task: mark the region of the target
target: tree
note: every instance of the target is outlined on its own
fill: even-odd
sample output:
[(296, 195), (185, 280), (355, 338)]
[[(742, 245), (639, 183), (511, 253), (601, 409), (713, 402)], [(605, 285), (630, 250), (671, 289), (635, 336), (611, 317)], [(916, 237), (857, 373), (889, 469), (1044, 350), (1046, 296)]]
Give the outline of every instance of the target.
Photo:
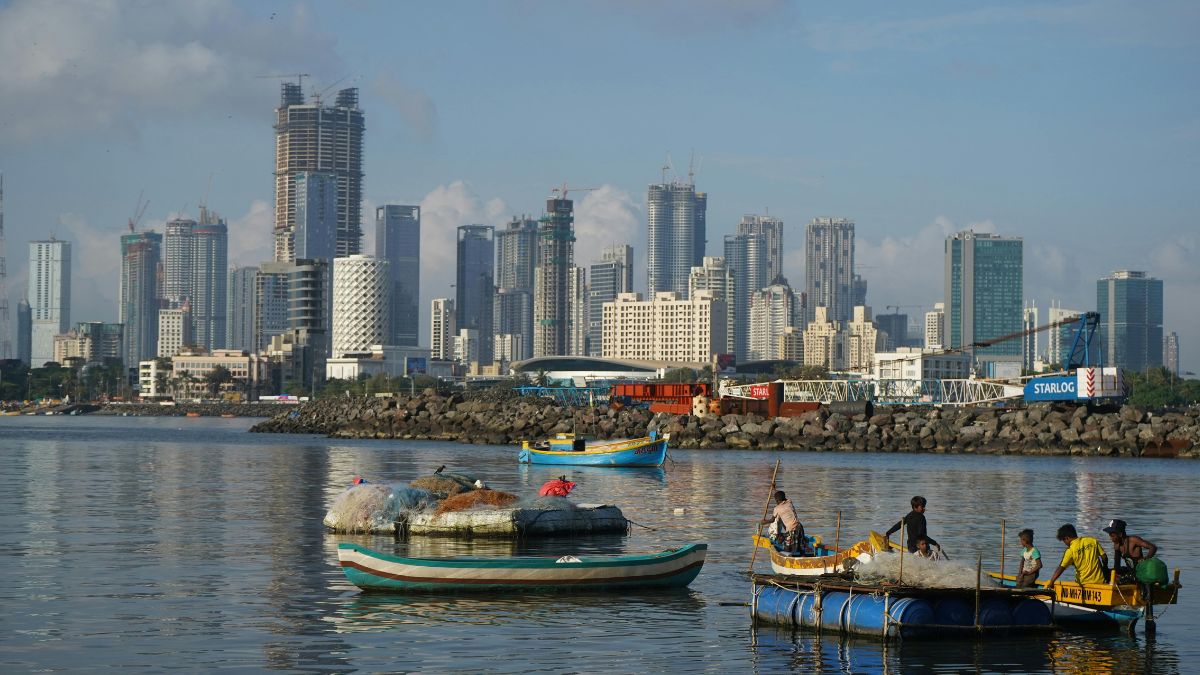
[(232, 381), (232, 373), (228, 368), (222, 365), (217, 365), (204, 376), (203, 380), (207, 387), (212, 397), (216, 397), (222, 385), (226, 384)]
[(543, 387), (550, 386), (551, 380), (546, 370), (539, 369), (532, 380), (535, 385)]
[(663, 382), (682, 383), (692, 383), (696, 381), (696, 371), (689, 368), (678, 368), (667, 371), (662, 378)]

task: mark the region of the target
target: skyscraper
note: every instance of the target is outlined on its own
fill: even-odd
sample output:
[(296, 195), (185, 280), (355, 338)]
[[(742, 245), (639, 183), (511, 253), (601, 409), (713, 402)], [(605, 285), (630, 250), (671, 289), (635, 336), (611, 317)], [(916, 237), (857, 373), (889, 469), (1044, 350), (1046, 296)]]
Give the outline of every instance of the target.
[(0, 359), (14, 358), (11, 337), (11, 331), (7, 283), (5, 242), (4, 231), (3, 173), (0, 173)]
[(454, 353), (454, 337), (458, 333), (455, 315), (454, 300), (447, 298), (437, 298), (432, 300), (431, 317), (431, 358), (437, 360), (452, 360)]
[(1039, 356), (1039, 332), (1035, 329), (1039, 327), (1039, 312), (1035, 302), (1031, 301), (1023, 309), (1022, 329), (1024, 333), (1021, 339), (1022, 345), (1022, 367), (1025, 372), (1033, 372), (1035, 368), (1035, 362)]
[(205, 207), (200, 207), (200, 221), (188, 219), (174, 219), (166, 223), (163, 247), (163, 283), (162, 298), (177, 307), (187, 305), (190, 309), (191, 326), (188, 333), (196, 346), (208, 350), (225, 347), (227, 327), (228, 295), (228, 230), (225, 221)]
[(385, 205), (376, 208), (376, 257), (389, 261), (389, 282), (391, 286), (391, 322), (387, 344), (399, 346), (414, 346), (418, 345), (420, 285), (420, 251), (421, 221), (420, 206), (410, 205)]
[(254, 340), (255, 280), (258, 271), (258, 267), (249, 266), (232, 269), (229, 273), (228, 289), (226, 347), (230, 349), (246, 351), (252, 353), (259, 350)]
[(737, 228), (737, 234), (760, 234), (764, 237), (765, 249), (762, 254), (765, 258), (766, 263), (765, 268), (766, 279), (773, 283), (776, 278), (783, 275), (782, 265), (783, 259), (783, 220), (767, 215), (748, 214), (743, 216)]
[(620, 245), (603, 248), (599, 261), (592, 264), (590, 270), (590, 281), (588, 285), (588, 355), (598, 357), (602, 355), (603, 304), (615, 300), (618, 294), (632, 292), (633, 268), (633, 248), (629, 245)]
[(540, 221), (538, 232), (538, 249), (534, 285), (534, 343), (532, 353), (533, 357), (562, 355), (568, 354), (570, 349), (569, 332), (569, 275), (574, 263), (573, 201), (563, 198), (549, 198), (546, 203), (546, 213)]
[(706, 235), (706, 193), (696, 191), (693, 182), (666, 182), (664, 177), (664, 183), (649, 185), (647, 198), (648, 264), (648, 293), (653, 297), (657, 292), (670, 291), (682, 295), (687, 293), (688, 277), (692, 266), (700, 266), (705, 253)]
[(795, 327), (802, 319), (796, 295), (790, 287), (781, 280), (751, 293), (750, 302), (750, 325), (748, 345), (748, 361), (781, 359), (783, 338), (786, 327)]
[(747, 234), (727, 235), (724, 239), (725, 264), (733, 271), (734, 285), (732, 301), (734, 352), (738, 361), (749, 360), (750, 316), (750, 300), (753, 293), (765, 287), (775, 280), (767, 278), (769, 243), (765, 234), (759, 233), (745, 233)]
[(334, 173), (337, 183), (337, 214), (335, 236), (335, 256), (358, 254), (361, 249), (361, 208), (363, 175), (362, 143), (365, 126), (365, 115), (358, 105), (358, 89), (352, 88), (339, 90), (331, 107), (316, 97), (305, 103), (300, 84), (284, 83), (281, 89), (281, 103), (276, 110), (275, 227), (275, 259), (281, 261), (295, 260), (294, 238), (297, 212), (296, 174), (321, 171)]
[(255, 346), (251, 351), (264, 352), (274, 337), (284, 333), (288, 330), (289, 310), (289, 297), (288, 282), (292, 267), (290, 262), (269, 261), (261, 264), (256, 271), (254, 279), (253, 342)]
[(1144, 271), (1119, 270), (1097, 281), (1097, 310), (1100, 315), (1099, 331), (1104, 351), (1105, 365), (1117, 366), (1136, 372), (1143, 372), (1148, 368), (1162, 366), (1163, 318), (1163, 284), (1161, 280), (1148, 277)]
[(1022, 359), (1021, 340), (1008, 340), (984, 347), (970, 347), (974, 344), (1021, 332), (1023, 311), (1023, 240), (1018, 237), (1004, 237), (994, 234), (966, 231), (950, 235), (945, 241), (944, 275), (947, 347), (954, 349), (970, 348), (974, 364), (981, 367), (983, 376), (1018, 376)]
[(887, 351), (893, 351), (901, 347), (909, 346), (908, 341), (908, 315), (904, 313), (893, 313), (877, 314), (874, 318), (874, 324), (884, 334), (884, 344), (883, 348)]
[(1173, 375), (1178, 376), (1180, 368), (1179, 365), (1179, 337), (1177, 333), (1173, 331), (1164, 335), (1163, 348), (1163, 366)]
[(70, 325), (71, 297), (71, 243), (52, 238), (44, 241), (30, 241), (29, 246), (29, 275), (28, 298), (31, 314), (31, 366), (38, 367), (54, 359), (54, 336), (67, 332)]
[(585, 267), (573, 266), (568, 270), (568, 354), (573, 355), (586, 356), (588, 352), (588, 287)]
[(924, 331), (924, 341), (923, 345), (925, 349), (939, 350), (944, 348), (945, 343), (945, 316), (944, 303), (935, 303), (933, 310), (925, 314)]
[[(806, 226), (805, 256), (806, 294), (808, 305), (806, 320), (810, 321), (815, 318), (815, 307), (822, 306), (828, 309), (827, 320), (836, 322), (851, 320), (855, 299), (865, 301), (865, 297), (856, 298), (855, 259), (855, 223), (843, 218), (817, 217)], [(865, 296), (865, 285), (860, 294)]]
[(726, 262), (725, 258), (717, 256), (705, 256), (701, 266), (693, 267), (689, 279), (689, 297), (696, 297), (695, 293), (702, 290), (711, 292), (713, 299), (723, 303), (726, 311), (727, 340), (723, 354), (736, 354), (736, 311), (734, 298), (738, 296), (734, 270)]
[(479, 363), (491, 364), (493, 325), (495, 259), (494, 230), (493, 226), (477, 225), (467, 225), (458, 227), (456, 300), (455, 309), (458, 329), (474, 329), (479, 331)]
[(157, 351), (157, 330), (160, 299), (158, 279), (161, 271), (162, 235), (152, 231), (127, 233), (121, 237), (122, 266), (120, 286), (119, 321), (125, 328), (125, 349), (124, 368), (136, 370), (140, 361), (154, 358)]
[(496, 290), (493, 321), (495, 335), (518, 335), (521, 339), (509, 341), (508, 345), (517, 349), (516, 360), (529, 358), (532, 354), (533, 342), (533, 287), (538, 248), (538, 220), (523, 216), (513, 218), (503, 230), (495, 231), (496, 257)]
[(364, 255), (355, 254), (350, 256), (336, 258), (333, 262), (333, 305), (332, 356), (338, 359), (349, 353), (369, 351), (372, 346), (385, 344), (386, 329), (389, 324), (390, 300), (388, 261)]
[(301, 171), (294, 175), (293, 181), (295, 212), (293, 238), (293, 259), (305, 259), (331, 260), (337, 255), (338, 233), (338, 185), (336, 173), (328, 171)]

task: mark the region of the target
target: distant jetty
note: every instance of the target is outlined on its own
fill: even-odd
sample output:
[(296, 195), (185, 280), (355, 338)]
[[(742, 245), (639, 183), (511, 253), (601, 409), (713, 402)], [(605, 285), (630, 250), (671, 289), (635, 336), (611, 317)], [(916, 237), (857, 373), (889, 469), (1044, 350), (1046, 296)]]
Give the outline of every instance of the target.
[(796, 417), (768, 419), (755, 414), (712, 416), (653, 414), (641, 408), (565, 407), (547, 399), (519, 397), (509, 391), (442, 395), (428, 389), (415, 397), (341, 398), (308, 402), (255, 425), (251, 432), (312, 433), (341, 438), (434, 440), (501, 445), (572, 431), (603, 439), (640, 437), (650, 430), (671, 433), (671, 447), (851, 452), (1200, 457), (1200, 408), (1154, 411), (1129, 405), (1108, 411), (1091, 411), (1085, 406), (1034, 405), (1016, 409), (985, 407), (878, 407), (872, 414), (840, 412), (823, 407)]

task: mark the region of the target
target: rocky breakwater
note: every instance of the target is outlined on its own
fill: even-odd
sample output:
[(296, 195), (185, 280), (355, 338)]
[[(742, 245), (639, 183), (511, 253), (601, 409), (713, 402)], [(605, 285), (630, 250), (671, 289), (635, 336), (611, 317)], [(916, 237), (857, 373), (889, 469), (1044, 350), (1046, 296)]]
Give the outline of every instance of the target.
[(277, 415), (283, 407), (279, 404), (215, 402), (213, 403), (180, 403), (173, 405), (162, 405), (154, 403), (107, 403), (93, 414), (100, 415), (133, 416), (189, 416), (218, 417), (224, 416), (245, 417), (271, 417)]
[(1132, 405), (1101, 413), (1082, 407), (1038, 405), (1020, 409), (903, 407), (876, 408), (873, 414), (834, 411), (824, 408), (795, 417), (769, 419), (756, 415), (707, 416), (652, 414), (643, 409), (567, 408), (546, 399), (521, 398), (507, 392), (440, 395), (430, 390), (414, 398), (350, 398), (315, 401), (255, 425), (252, 432), (315, 433), (345, 438), (390, 438), (455, 441), (464, 443), (507, 444), (573, 430), (603, 439), (641, 437), (653, 429), (670, 434), (673, 448), (725, 448), (776, 450), (1063, 455), (1175, 456), (1200, 457), (1200, 408), (1171, 411), (1150, 411)]
[(316, 433), (342, 438), (387, 438), (454, 441), (468, 443), (499, 445), (544, 438), (552, 434), (575, 431), (599, 438), (628, 438), (645, 436), (654, 416), (644, 409), (571, 408), (563, 407), (548, 399), (524, 397), (505, 391), (441, 394), (427, 390), (416, 397), (326, 399), (304, 404), (298, 408), (255, 425), (250, 431), (288, 433)]

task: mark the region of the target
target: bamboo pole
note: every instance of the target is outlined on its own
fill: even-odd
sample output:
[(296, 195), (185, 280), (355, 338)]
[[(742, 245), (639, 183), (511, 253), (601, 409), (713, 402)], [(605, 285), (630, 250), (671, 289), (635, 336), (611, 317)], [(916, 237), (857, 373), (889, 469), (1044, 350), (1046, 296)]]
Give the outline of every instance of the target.
[(902, 518), (901, 522), (900, 535), (901, 540), (899, 574), (898, 583), (903, 584), (904, 559), (907, 553), (907, 548), (905, 536), (905, 522)]
[[(772, 475), (771, 484), (764, 507), (763, 515), (756, 525), (756, 536), (760, 535), (762, 530), (763, 520), (765, 520), (770, 508), (770, 501), (774, 494), (777, 474), (780, 466), (781, 461), (778, 458)], [(754, 565), (758, 548), (757, 540), (755, 541), (749, 568), (749, 572), (753, 573)]]
[(1001, 579), (1003, 579), (1005, 570), (1005, 549), (1006, 527), (1006, 519), (1001, 519), (1001, 531), (1000, 554), (1001, 558), (1000, 563), (1000, 571)]
[(980, 625), (981, 593), (982, 561), (982, 553), (979, 553), (977, 559), (977, 580), (975, 592), (975, 618), (974, 623), (977, 629)]
[(840, 551), (840, 531), (842, 514), (840, 510), (837, 514), (837, 526), (835, 532), (835, 547), (834, 551), (835, 555)]

